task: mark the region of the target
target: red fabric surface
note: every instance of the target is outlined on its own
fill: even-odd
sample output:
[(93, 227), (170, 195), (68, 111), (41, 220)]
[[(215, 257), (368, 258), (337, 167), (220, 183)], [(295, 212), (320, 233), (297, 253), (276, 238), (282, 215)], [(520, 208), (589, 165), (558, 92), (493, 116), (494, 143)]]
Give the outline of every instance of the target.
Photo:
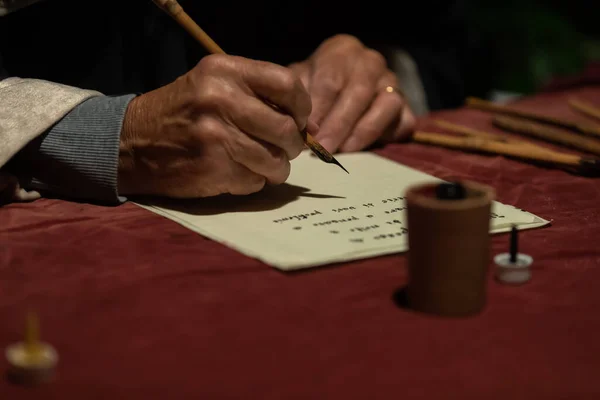
[[(152, 398), (199, 399), (251, 398), (264, 399), (394, 399), (585, 399), (600, 398), (600, 246), (600, 181), (493, 156), (474, 155), (411, 143), (388, 146), (380, 154), (442, 178), (469, 178), (495, 187), (500, 200), (553, 220), (553, 226), (521, 233), (520, 250), (534, 256), (533, 280), (521, 287), (501, 286), (490, 277), (487, 309), (478, 316), (461, 319), (434, 318), (397, 307), (392, 300), (393, 292), (407, 282), (404, 253), (290, 274), (283, 273), (189, 231), (175, 223), (130, 204), (114, 208), (45, 199), (29, 204), (16, 204), (0, 209), (0, 343), (3, 347), (21, 338), (24, 313), (33, 306), (41, 316), (43, 338), (56, 346), (61, 358), (56, 382), (30, 390), (0, 382), (0, 399), (148, 399)], [(567, 108), (565, 93), (552, 92), (519, 101), (523, 108), (582, 119)], [(434, 129), (430, 121), (436, 117), (491, 130), (490, 115), (476, 110), (444, 111), (420, 121), (423, 128)], [(580, 97), (600, 104), (600, 88), (577, 89)], [(507, 235), (493, 236), (493, 254), (507, 250)]]

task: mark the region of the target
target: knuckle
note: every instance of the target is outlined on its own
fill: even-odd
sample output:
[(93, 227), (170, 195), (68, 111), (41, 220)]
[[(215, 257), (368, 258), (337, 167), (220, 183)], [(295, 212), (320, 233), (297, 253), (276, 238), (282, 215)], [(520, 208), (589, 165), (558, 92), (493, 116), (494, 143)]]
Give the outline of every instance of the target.
[(321, 90), (332, 93), (338, 93), (343, 89), (344, 85), (344, 79), (342, 74), (336, 74), (335, 71), (323, 71), (322, 73), (317, 73), (315, 77), (315, 81), (318, 81), (320, 86)]
[(295, 90), (300, 87), (301, 83), (298, 77), (294, 74), (292, 70), (285, 69), (280, 72), (279, 77), (279, 83), (283, 91), (288, 92), (296, 91)]
[(230, 102), (230, 98), (231, 98), (225, 90), (221, 90), (216, 84), (208, 84), (203, 87), (202, 92), (197, 94), (197, 100), (202, 107), (212, 108), (221, 106), (226, 105)]
[(362, 84), (357, 84), (352, 88), (352, 92), (353, 96), (356, 100), (364, 103), (369, 102), (372, 100), (375, 94), (375, 91), (373, 87), (360, 83)]
[(234, 64), (234, 60), (230, 57), (226, 55), (222, 54), (212, 54), (202, 58), (197, 65), (197, 69), (201, 71), (206, 73), (210, 73), (219, 72), (225, 70), (231, 70)]
[(387, 67), (387, 62), (384, 56), (379, 52), (370, 48), (364, 49), (364, 57), (367, 62), (374, 68), (379, 69), (383, 69)]
[(363, 43), (355, 36), (350, 34), (343, 33), (339, 33), (341, 34), (334, 35), (331, 39), (331, 41), (348, 47), (362, 47)]
[(226, 130), (220, 122), (216, 118), (205, 116), (198, 119), (196, 123), (196, 127), (198, 135), (202, 137), (206, 141), (210, 143), (226, 141), (227, 137)]

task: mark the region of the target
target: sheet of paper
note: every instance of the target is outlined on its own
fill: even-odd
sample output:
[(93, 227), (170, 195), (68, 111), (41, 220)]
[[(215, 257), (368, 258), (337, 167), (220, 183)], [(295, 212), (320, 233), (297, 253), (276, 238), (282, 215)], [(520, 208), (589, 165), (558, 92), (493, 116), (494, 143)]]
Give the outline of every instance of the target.
[[(336, 155), (336, 159), (348, 169), (350, 175), (334, 165), (324, 163), (306, 151), (292, 162), (292, 170), (287, 182), (248, 196), (222, 196), (206, 199), (179, 201), (155, 201), (138, 205), (176, 222), (198, 233), (281, 270), (292, 270), (400, 252), (408, 250), (404, 195), (408, 187), (425, 182), (442, 182), (439, 179), (368, 152)], [(507, 232), (514, 223), (522, 230), (547, 225), (549, 221), (509, 205), (493, 202), (490, 233)]]

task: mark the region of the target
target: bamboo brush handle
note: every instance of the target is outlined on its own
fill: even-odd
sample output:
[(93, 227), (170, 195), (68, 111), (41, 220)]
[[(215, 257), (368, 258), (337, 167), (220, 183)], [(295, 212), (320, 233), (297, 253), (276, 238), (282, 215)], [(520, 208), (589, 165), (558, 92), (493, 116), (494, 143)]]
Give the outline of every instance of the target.
[(515, 116), (527, 119), (559, 126), (580, 132), (595, 136), (600, 136), (600, 127), (551, 117), (530, 112), (515, 109), (515, 108), (497, 104), (477, 98), (469, 97), (466, 102), (467, 106), (478, 109), (502, 114)]
[[(191, 17), (187, 14), (176, 0), (152, 0), (158, 7), (162, 9), (180, 24), (180, 25), (212, 54), (226, 54), (224, 50), (205, 33)], [(306, 145), (318, 155), (323, 161), (330, 162), (334, 161), (334, 157), (319, 143), (305, 129), (302, 133)]]
[(517, 145), (531, 149), (531, 151), (536, 151), (545, 153), (549, 153), (561, 155), (564, 154), (528, 141), (521, 140), (490, 132), (477, 130), (464, 126), (451, 123), (447, 121), (440, 120), (436, 120), (435, 124), (451, 132), (474, 137), (478, 137), (495, 141)]
[(600, 109), (596, 108), (589, 104), (574, 98), (569, 100), (571, 107), (584, 114), (590, 117), (596, 118), (596, 119), (600, 120)]
[(551, 152), (546, 152), (526, 147), (518, 147), (512, 144), (503, 142), (493, 141), (477, 137), (456, 137), (443, 134), (418, 131), (413, 134), (413, 140), (420, 143), (429, 144), (445, 147), (463, 150), (477, 151), (538, 161), (568, 166), (574, 166), (576, 167), (581, 165), (581, 157), (577, 155)]
[(193, 37), (207, 49), (210, 53), (217, 54), (225, 54), (224, 50), (213, 41), (208, 34), (207, 34), (193, 21), (176, 0), (153, 0), (153, 2), (170, 15), (174, 19)]
[(540, 147), (530, 142), (512, 138), (499, 134), (474, 129), (442, 120), (435, 120), (434, 123), (438, 126), (447, 130), (451, 132), (474, 137), (479, 137), (489, 139), (506, 143), (510, 143), (517, 144), (524, 146), (531, 146), (540, 149), (547, 150)]
[(496, 116), (493, 121), (496, 126), (511, 131), (521, 133), (547, 141), (563, 145), (600, 156), (600, 141), (596, 139), (575, 134), (559, 129), (539, 124), (522, 119), (502, 116)]

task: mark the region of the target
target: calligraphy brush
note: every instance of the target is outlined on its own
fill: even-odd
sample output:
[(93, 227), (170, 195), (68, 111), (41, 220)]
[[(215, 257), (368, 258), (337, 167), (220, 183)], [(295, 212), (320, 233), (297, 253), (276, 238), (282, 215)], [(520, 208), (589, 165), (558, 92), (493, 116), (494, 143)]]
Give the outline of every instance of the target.
[(592, 106), (592, 105), (575, 98), (573, 98), (568, 100), (571, 107), (589, 117), (592, 117), (600, 120), (600, 109)]
[(600, 137), (600, 127), (589, 123), (581, 123), (564, 119), (556, 118), (545, 115), (539, 114), (518, 109), (505, 105), (498, 104), (474, 97), (470, 97), (465, 101), (468, 107), (521, 118), (561, 127), (574, 131), (592, 136)]
[[(208, 51), (213, 54), (226, 54), (224, 50), (213, 41), (208, 34), (201, 29), (183, 9), (177, 0), (152, 0), (155, 4), (169, 15), (176, 21), (194, 38)], [(312, 137), (305, 128), (302, 134), (303, 139), (305, 143), (319, 159), (327, 163), (336, 164), (346, 172), (349, 173), (325, 148)]]
[(541, 148), (537, 149), (530, 145), (523, 145), (519, 143), (504, 142), (497, 140), (474, 136), (464, 137), (451, 136), (432, 132), (416, 131), (413, 135), (413, 140), (418, 143), (434, 145), (468, 151), (480, 152), (507, 156), (526, 160), (542, 162), (548, 164), (574, 168), (583, 172), (597, 174), (600, 172), (600, 159), (593, 157), (584, 157), (572, 154), (555, 152)]
[(600, 156), (600, 140), (590, 137), (569, 132), (559, 128), (556, 128), (524, 119), (504, 116), (497, 116), (491, 121), (494, 125), (502, 129), (531, 136), (546, 141), (577, 149), (582, 151)]

